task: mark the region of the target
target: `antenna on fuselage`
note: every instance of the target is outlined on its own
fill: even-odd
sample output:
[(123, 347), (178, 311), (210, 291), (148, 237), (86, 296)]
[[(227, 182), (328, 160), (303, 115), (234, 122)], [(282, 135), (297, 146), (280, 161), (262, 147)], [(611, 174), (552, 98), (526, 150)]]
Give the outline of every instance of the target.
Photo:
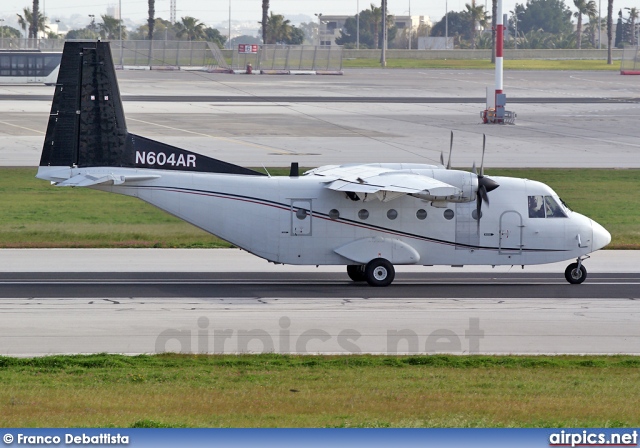
[(263, 168), (268, 176), (268, 177), (272, 177), (271, 176), (267, 169), (265, 165), (263, 163), (262, 167), (263, 165)]

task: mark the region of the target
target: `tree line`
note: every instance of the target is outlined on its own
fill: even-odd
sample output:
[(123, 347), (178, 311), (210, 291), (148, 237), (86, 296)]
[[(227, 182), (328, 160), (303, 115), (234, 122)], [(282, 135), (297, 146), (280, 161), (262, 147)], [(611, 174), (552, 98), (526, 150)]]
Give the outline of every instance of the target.
[[(638, 45), (638, 20), (640, 12), (636, 7), (619, 9), (614, 43), (612, 33), (613, 0), (608, 0), (607, 16), (606, 20), (598, 16), (595, 0), (573, 0), (577, 12), (572, 12), (562, 0), (527, 0), (526, 4), (517, 4), (510, 13), (506, 27), (510, 38), (505, 40), (505, 48), (596, 48), (598, 44), (598, 32), (602, 29), (606, 30), (609, 46)], [(495, 32), (481, 32), (486, 29), (495, 30), (495, 8), (496, 0), (492, 0), (493, 16), (473, 0), (460, 12), (451, 11), (431, 28), (422, 23), (415, 31), (409, 27), (400, 29), (396, 26), (393, 15), (389, 14), (386, 19), (389, 48), (417, 48), (417, 41), (420, 36), (445, 36), (445, 28), (454, 40), (454, 48), (495, 48)], [(148, 0), (149, 11), (147, 23), (131, 31), (127, 30), (120, 19), (107, 15), (101, 15), (102, 22), (97, 23), (93, 21), (85, 28), (69, 31), (65, 37), (71, 39), (102, 39), (161, 40), (205, 40), (214, 42), (222, 49), (227, 39), (217, 29), (208, 27), (196, 17), (186, 16), (176, 23), (155, 17), (155, 0)], [(378, 49), (382, 44), (382, 9), (372, 3), (370, 7), (347, 19), (336, 40), (336, 44), (351, 48), (356, 47)], [(270, 44), (302, 44), (306, 39), (313, 40), (313, 33), (317, 32), (317, 24), (303, 24), (298, 28), (283, 16), (269, 11), (270, 0), (262, 0), (262, 42)], [(23, 8), (22, 14), (17, 14), (19, 25), (26, 36), (34, 38), (40, 31), (50, 38), (61, 37), (47, 28), (47, 17), (39, 13), (39, 0), (33, 0), (32, 8)], [(4, 37), (21, 37), (20, 31), (5, 25), (3, 31)], [(572, 17), (577, 19), (576, 31), (573, 30)], [(588, 23), (582, 22), (586, 15)]]

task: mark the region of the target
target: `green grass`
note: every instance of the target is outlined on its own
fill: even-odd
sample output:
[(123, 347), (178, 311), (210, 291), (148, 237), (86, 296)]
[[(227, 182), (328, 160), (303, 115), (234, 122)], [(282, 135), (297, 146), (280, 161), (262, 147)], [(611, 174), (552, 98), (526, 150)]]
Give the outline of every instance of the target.
[[(35, 179), (35, 168), (1, 168), (0, 176), (0, 247), (9, 248), (86, 247), (177, 247), (195, 248), (230, 247), (226, 243), (137, 199), (81, 188), (57, 188), (44, 181)], [(601, 170), (563, 169), (504, 170), (490, 169), (487, 174), (524, 177), (541, 181), (555, 189), (571, 208), (596, 220), (612, 233), (613, 239), (609, 249), (640, 249), (640, 170)], [(270, 169), (272, 175), (287, 174), (288, 168)]]
[(101, 354), (85, 356), (56, 356), (40, 358), (0, 358), (0, 426), (5, 427), (505, 427), (635, 427), (640, 425), (640, 410), (635, 399), (640, 393), (640, 358), (627, 356), (559, 356), (555, 357), (475, 356), (404, 356), (398, 357), (359, 355), (350, 356), (224, 355), (164, 355), (131, 357)]
[[(511, 70), (601, 70), (620, 71), (620, 62), (616, 61), (611, 65), (606, 64), (606, 60), (512, 60), (506, 59), (504, 63), (504, 70)], [(387, 68), (456, 69), (481, 69), (492, 70), (496, 67), (489, 60), (479, 59), (387, 59)], [(380, 68), (379, 59), (358, 59), (343, 59), (343, 68)]]

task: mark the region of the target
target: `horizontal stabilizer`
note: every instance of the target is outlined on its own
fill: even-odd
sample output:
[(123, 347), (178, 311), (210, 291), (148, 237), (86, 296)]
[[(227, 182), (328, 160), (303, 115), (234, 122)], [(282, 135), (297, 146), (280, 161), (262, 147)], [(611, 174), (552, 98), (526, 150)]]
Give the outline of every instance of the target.
[(54, 184), (57, 186), (84, 187), (103, 184), (120, 185), (128, 182), (132, 182), (148, 180), (159, 178), (162, 176), (158, 175), (133, 175), (129, 176), (109, 174), (100, 176), (96, 176), (89, 174), (78, 174), (64, 181)]

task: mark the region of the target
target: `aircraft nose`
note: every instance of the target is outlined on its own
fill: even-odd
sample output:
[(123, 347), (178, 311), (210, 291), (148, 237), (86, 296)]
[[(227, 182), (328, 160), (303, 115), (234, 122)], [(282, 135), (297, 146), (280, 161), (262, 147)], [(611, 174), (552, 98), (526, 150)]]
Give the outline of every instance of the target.
[(611, 241), (611, 234), (603, 227), (595, 221), (591, 220), (592, 226), (593, 237), (592, 242), (592, 250), (595, 251), (600, 249), (608, 245)]

